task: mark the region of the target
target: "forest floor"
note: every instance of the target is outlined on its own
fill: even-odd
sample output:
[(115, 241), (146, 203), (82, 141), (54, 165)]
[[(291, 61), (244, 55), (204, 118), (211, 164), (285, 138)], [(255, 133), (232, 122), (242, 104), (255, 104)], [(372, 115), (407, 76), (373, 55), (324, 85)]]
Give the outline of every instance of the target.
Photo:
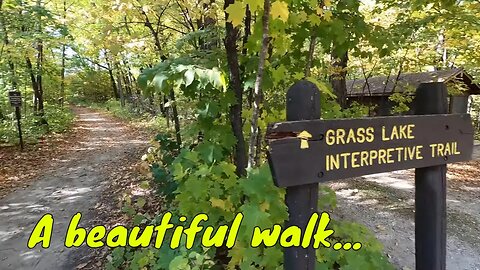
[[(365, 225), (375, 232), (376, 236), (383, 244), (389, 260), (402, 270), (415, 269), (415, 257), (414, 190), (414, 169), (394, 172), (377, 174), (343, 181), (337, 181), (328, 185), (335, 189), (337, 194), (337, 208), (334, 212), (333, 217), (359, 222)], [(448, 165), (447, 180), (447, 269), (464, 270), (480, 270), (480, 160), (464, 163), (452, 164)], [(475, 146), (474, 156), (479, 154), (478, 146)]]
[[(68, 249), (64, 247), (64, 239), (68, 223), (74, 214), (81, 212), (83, 216), (79, 226), (86, 227), (90, 224), (103, 225), (103, 213), (109, 210), (104, 207), (117, 199), (111, 196), (122, 191), (109, 189), (113, 181), (117, 183), (116, 188), (125, 189), (134, 184), (131, 180), (122, 183), (119, 179), (139, 179), (134, 167), (138, 164), (148, 145), (148, 135), (131, 128), (124, 123), (106, 115), (86, 108), (73, 107), (77, 117), (75, 126), (70, 133), (48, 141), (23, 153), (16, 152), (12, 149), (0, 149), (0, 213), (0, 269), (81, 269), (87, 264), (79, 265), (81, 253), (76, 248)], [(50, 248), (44, 249), (38, 246), (31, 250), (27, 248), (27, 241), (37, 221), (47, 212), (54, 216), (54, 224)]]

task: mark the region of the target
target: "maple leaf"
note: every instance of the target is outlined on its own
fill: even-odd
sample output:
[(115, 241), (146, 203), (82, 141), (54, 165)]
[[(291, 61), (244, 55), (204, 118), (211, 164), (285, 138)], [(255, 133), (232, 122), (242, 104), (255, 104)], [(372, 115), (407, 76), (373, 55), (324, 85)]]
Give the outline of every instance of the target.
[(276, 84), (285, 79), (287, 70), (285, 66), (284, 65), (280, 65), (277, 69), (273, 69), (272, 72), (272, 78), (274, 83)]
[(331, 21), (332, 16), (333, 16), (331, 11), (330, 10), (327, 10), (326, 12), (325, 10), (324, 17), (326, 21)]
[(225, 10), (228, 14), (228, 18), (227, 20), (232, 23), (233, 26), (236, 27), (242, 24), (245, 13), (245, 5), (241, 2), (237, 1), (234, 3), (229, 5)]
[(315, 14), (311, 14), (308, 16), (309, 22), (310, 20), (311, 25), (316, 25), (316, 26), (320, 25), (321, 21), (319, 17), (317, 17), (319, 16)]
[(210, 201), (213, 207), (216, 207), (221, 209), (224, 210), (226, 209), (226, 206), (225, 201), (221, 200), (222, 199), (211, 198)]
[(324, 13), (323, 8), (319, 7), (317, 7), (316, 10), (317, 15), (322, 16), (323, 16)]
[(262, 7), (262, 1), (258, 0), (245, 0), (245, 3), (249, 5), (249, 8), (252, 13), (256, 12), (260, 8)]
[(299, 80), (303, 78), (304, 76), (305, 75), (301, 72), (296, 72), (293, 76), (294, 79)]
[(289, 15), (288, 4), (282, 1), (277, 1), (273, 3), (271, 7), (271, 14), (273, 18), (281, 18), (279, 19), (285, 22), (288, 20)]

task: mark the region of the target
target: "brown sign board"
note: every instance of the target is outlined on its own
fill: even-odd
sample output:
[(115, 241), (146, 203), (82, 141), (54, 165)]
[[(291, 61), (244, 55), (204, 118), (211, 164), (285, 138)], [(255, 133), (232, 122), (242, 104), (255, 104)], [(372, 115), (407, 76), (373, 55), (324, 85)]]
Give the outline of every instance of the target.
[(470, 160), (472, 155), (473, 147), (473, 129), (470, 114), (439, 114), (437, 115), (425, 115), (382, 117), (355, 119), (291, 121), (271, 124), (268, 129), (266, 136), (269, 148), (268, 157), (276, 186), (287, 187), (347, 178), (377, 173), (413, 168), (420, 168)]
[(9, 100), (12, 107), (21, 107), (22, 103), (21, 93), (17, 91), (9, 91)]

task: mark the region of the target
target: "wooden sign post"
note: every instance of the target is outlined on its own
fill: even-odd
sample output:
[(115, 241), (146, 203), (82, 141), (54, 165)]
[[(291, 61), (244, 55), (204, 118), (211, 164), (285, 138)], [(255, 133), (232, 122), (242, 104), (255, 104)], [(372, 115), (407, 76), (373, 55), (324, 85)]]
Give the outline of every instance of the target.
[[(319, 90), (316, 85), (306, 80), (302, 80), (293, 85), (287, 92), (287, 101), (286, 112), (288, 121), (320, 119), (320, 95)], [(301, 228), (305, 228), (311, 215), (317, 211), (318, 193), (318, 183), (306, 183), (287, 187), (285, 199), (289, 210), (289, 220), (286, 226), (297, 226)], [(312, 246), (306, 249), (300, 247), (285, 248), (284, 263), (285, 269), (315, 269), (316, 258), (315, 251)], [(289, 181), (295, 181), (296, 176), (290, 175)]]
[[(415, 231), (416, 269), (446, 270), (446, 220), (447, 216), (446, 211), (446, 164), (440, 164), (436, 166), (419, 168), (415, 169)], [(448, 112), (448, 93), (447, 88), (444, 83), (430, 83), (420, 85), (417, 90), (415, 100), (415, 113), (419, 115), (432, 114), (442, 114)], [(444, 133), (449, 131), (453, 127), (448, 123), (444, 123)], [(473, 134), (473, 130), (469, 130), (465, 128), (462, 131)], [(473, 151), (473, 137), (471, 140), (472, 144), (471, 148)], [(465, 149), (470, 156), (472, 154)], [(464, 140), (470, 140), (469, 137)], [(444, 156), (448, 159), (450, 156)]]
[[(307, 220), (315, 209), (318, 196), (318, 183), (327, 181), (411, 168), (417, 168), (415, 177), (416, 195), (416, 246), (417, 270), (445, 269), (446, 209), (446, 163), (466, 161), (471, 159), (473, 148), (473, 128), (469, 114), (445, 114), (447, 109), (446, 88), (442, 83), (421, 84), (416, 97), (417, 111), (419, 115), (335, 120), (317, 120), (320, 113), (318, 89), (312, 83), (301, 81), (290, 88), (287, 94), (287, 122), (270, 124), (266, 135), (269, 147), (268, 157), (275, 184), (280, 187), (287, 187), (286, 202), (289, 209), (290, 223), (304, 228)], [(303, 250), (293, 248), (285, 250), (285, 269), (312, 269), (315, 258), (310, 249)]]
[(17, 125), (19, 136), (20, 145), (22, 152), (24, 148), (23, 136), (22, 138), (21, 121), (21, 113), (20, 109), (22, 105), (22, 101), (21, 94), (19, 91), (9, 91), (9, 100), (12, 107), (15, 107), (15, 112), (17, 123)]

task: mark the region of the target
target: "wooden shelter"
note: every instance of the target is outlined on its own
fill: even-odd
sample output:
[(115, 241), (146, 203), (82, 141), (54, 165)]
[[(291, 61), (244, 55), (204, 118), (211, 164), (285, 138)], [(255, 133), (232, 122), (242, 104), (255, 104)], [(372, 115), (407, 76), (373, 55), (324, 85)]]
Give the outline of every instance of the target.
[[(472, 77), (461, 68), (454, 68), (452, 69), (440, 70), (428, 72), (414, 73), (403, 73), (398, 76), (396, 75), (372, 77), (365, 79), (357, 79), (347, 81), (347, 99), (349, 104), (355, 101), (361, 104), (370, 105), (378, 105), (372, 115), (391, 115), (391, 110), (396, 104), (388, 99), (394, 93), (403, 93), (413, 96), (417, 87), (422, 83), (429, 82), (444, 82), (448, 85), (455, 84), (462, 84), (465, 89), (460, 95), (450, 96), (449, 103), (451, 113), (462, 113), (467, 112), (469, 96), (480, 94), (480, 86), (474, 83)], [(405, 114), (412, 114), (411, 110)]]

